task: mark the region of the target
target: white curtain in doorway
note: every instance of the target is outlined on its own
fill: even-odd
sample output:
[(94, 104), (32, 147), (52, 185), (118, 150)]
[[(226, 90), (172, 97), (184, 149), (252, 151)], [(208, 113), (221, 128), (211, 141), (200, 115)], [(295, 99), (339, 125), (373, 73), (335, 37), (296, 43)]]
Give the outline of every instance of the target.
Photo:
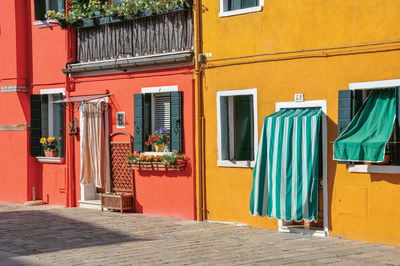
[(108, 136), (106, 128), (108, 126), (105, 120), (106, 104), (102, 101), (97, 103), (81, 103), (80, 108), (80, 125), (81, 127), (80, 132), (81, 168), (80, 180), (81, 184), (89, 184), (93, 182), (95, 183), (96, 187), (104, 187), (106, 180), (109, 180), (109, 165)]

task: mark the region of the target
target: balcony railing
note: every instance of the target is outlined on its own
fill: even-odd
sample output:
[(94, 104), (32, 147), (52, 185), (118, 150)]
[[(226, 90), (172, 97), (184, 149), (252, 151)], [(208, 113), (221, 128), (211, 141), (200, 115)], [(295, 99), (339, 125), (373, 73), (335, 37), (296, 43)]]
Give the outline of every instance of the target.
[(107, 60), (140, 57), (150, 55), (160, 55), (169, 53), (193, 50), (194, 35), (193, 28), (193, 14), (191, 9), (185, 9), (168, 13), (113, 23), (84, 28), (77, 29), (77, 59), (78, 63), (82, 63)]

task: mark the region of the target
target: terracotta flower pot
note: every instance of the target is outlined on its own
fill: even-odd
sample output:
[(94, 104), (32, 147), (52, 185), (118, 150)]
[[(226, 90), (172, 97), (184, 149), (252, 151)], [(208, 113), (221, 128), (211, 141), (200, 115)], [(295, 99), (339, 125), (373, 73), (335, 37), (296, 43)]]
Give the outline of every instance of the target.
[(59, 152), (58, 151), (50, 150), (46, 150), (44, 151), (45, 157), (58, 157)]
[(155, 151), (158, 152), (163, 152), (164, 150), (164, 144), (154, 144)]

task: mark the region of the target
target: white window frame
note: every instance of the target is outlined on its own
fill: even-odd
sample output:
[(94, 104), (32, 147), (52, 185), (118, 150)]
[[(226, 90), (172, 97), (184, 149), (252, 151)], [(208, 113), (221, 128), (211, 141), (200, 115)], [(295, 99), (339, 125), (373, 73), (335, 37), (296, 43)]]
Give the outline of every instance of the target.
[[(154, 135), (154, 126), (155, 128), (154, 119), (154, 113), (155, 115), (154, 108), (154, 95), (152, 94), (159, 93), (166, 93), (174, 91), (178, 91), (178, 85), (173, 85), (171, 86), (165, 86), (151, 87), (147, 87), (141, 88), (141, 93), (151, 93), (152, 95), (151, 99), (152, 103), (152, 111), (151, 109), (152, 122), (151, 129)], [(172, 152), (159, 152), (147, 151), (145, 152), (141, 152), (141, 154), (158, 156), (172, 154)]]
[(286, 222), (281, 219), (278, 220), (278, 228), (280, 232), (288, 232), (306, 234), (315, 236), (319, 236), (326, 237), (329, 235), (328, 226), (328, 199), (327, 176), (328, 171), (327, 156), (328, 145), (327, 138), (327, 122), (326, 117), (327, 109), (326, 100), (313, 100), (315, 101), (293, 102), (276, 102), (275, 107), (276, 112), (283, 108), (306, 108), (319, 107), (323, 112), (321, 117), (322, 129), (321, 133), (322, 139), (322, 166), (323, 198), (323, 218), (324, 216), (323, 230), (316, 230), (296, 228), (291, 228)]
[[(360, 82), (348, 83), (348, 90), (363, 90), (384, 89), (396, 87), (400, 87), (400, 79), (391, 79), (389, 80), (382, 80), (374, 81)], [(364, 173), (377, 173), (396, 174), (400, 174), (400, 166), (394, 165), (367, 165), (357, 164), (355, 165), (348, 165), (347, 168), (349, 172)]]
[(253, 7), (240, 9), (228, 11), (228, 0), (220, 0), (220, 8), (219, 17), (225, 17), (244, 14), (250, 13), (263, 11), (262, 10), (263, 5), (264, 7), (264, 0), (259, 0), (259, 5)]
[[(62, 163), (64, 162), (64, 158), (62, 157), (45, 157), (39, 156), (35, 158), (40, 162), (45, 163)], [(64, 96), (65, 98), (65, 88), (55, 88), (53, 89), (44, 89), (40, 90), (40, 94), (42, 95), (46, 95), (57, 94), (62, 93)], [(49, 103), (48, 106), (49, 119), (49, 123), (53, 121), (52, 116), (53, 106), (54, 105)], [(49, 124), (49, 129), (50, 129), (50, 125)], [(54, 126), (52, 125), (51, 125), (52, 128)]]
[[(258, 122), (257, 124), (258, 119), (257, 92), (256, 87), (251, 89), (233, 90), (217, 91), (216, 97), (217, 99), (217, 139), (218, 155), (217, 166), (222, 167), (238, 167), (253, 168), (255, 164), (255, 159), (257, 155), (258, 145)], [(253, 110), (254, 118), (253, 124), (254, 130), (254, 160), (250, 161), (240, 161), (222, 160), (222, 142), (221, 113), (220, 98), (223, 96), (239, 96), (242, 95), (253, 95)]]

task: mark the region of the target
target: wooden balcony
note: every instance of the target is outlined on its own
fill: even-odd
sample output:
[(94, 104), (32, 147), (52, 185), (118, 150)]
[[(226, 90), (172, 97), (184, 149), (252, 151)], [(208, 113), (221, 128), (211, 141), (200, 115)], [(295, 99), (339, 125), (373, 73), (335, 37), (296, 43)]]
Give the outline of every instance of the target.
[(193, 20), (193, 14), (191, 9), (184, 9), (163, 14), (145, 17), (89, 27), (77, 29), (77, 62), (68, 66), (62, 72), (67, 73), (93, 71), (114, 68), (124, 68), (135, 67), (145, 65), (156, 65), (170, 63), (188, 62), (192, 60), (194, 43)]

